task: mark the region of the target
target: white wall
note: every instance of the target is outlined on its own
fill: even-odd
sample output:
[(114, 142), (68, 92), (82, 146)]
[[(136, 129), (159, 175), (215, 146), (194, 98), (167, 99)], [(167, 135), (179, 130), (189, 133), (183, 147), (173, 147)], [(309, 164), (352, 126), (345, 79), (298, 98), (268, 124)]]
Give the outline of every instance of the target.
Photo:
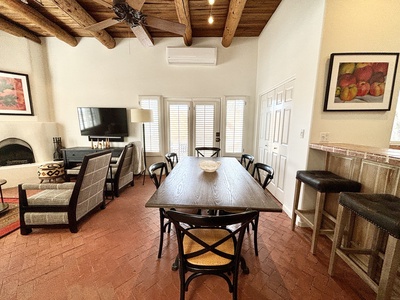
[[(81, 106), (111, 106), (131, 108), (138, 106), (138, 95), (161, 95), (165, 97), (222, 97), (228, 95), (242, 95), (249, 96), (250, 103), (248, 109), (252, 116), (254, 111), (255, 88), (256, 84), (257, 38), (235, 38), (230, 48), (221, 47), (221, 38), (194, 39), (192, 47), (218, 47), (218, 62), (216, 66), (184, 66), (168, 65), (166, 59), (166, 46), (183, 46), (183, 40), (179, 38), (155, 39), (155, 47), (145, 48), (135, 39), (129, 39), (117, 40), (117, 46), (113, 50), (108, 49), (93, 38), (84, 38), (80, 40), (78, 46), (74, 48), (54, 38), (45, 38), (45, 44), (48, 54), (50, 83), (53, 93), (55, 118), (59, 124), (61, 133), (67, 147), (89, 145), (87, 138), (80, 136), (79, 126), (77, 118), (76, 107)], [(129, 124), (130, 137), (126, 140), (141, 140), (141, 126), (136, 124)], [(252, 136), (247, 134), (246, 151), (252, 152)], [(247, 132), (253, 132), (253, 118), (247, 118)]]
[(378, 147), (388, 147), (391, 133), (399, 89), (399, 67), (397, 74), (393, 96), (392, 109), (388, 112), (323, 112), (323, 108), (329, 63), (330, 53), (359, 52), (400, 52), (400, 19), (398, 15), (400, 8), (400, 1), (394, 0), (381, 1), (369, 0), (326, 0), (326, 11), (318, 73), (319, 74), (315, 96), (311, 137), (311, 142), (318, 142), (320, 138), (320, 132), (329, 132), (329, 141), (334, 142), (340, 142), (367, 145)]
[[(289, 162), (285, 176), (285, 193), (283, 207), (285, 211), (291, 211), (293, 199), (295, 176), (297, 170), (306, 168), (310, 129), (312, 118), (312, 108), (314, 100), (315, 86), (318, 79), (317, 72), (319, 60), (320, 42), (323, 24), (324, 10), (324, 1), (316, 0), (283, 0), (263, 31), (259, 39), (257, 85), (257, 97), (270, 90), (290, 78), (294, 77), (296, 81), (294, 90), (293, 111), (290, 127), (289, 146), (288, 158)], [(300, 133), (301, 129), (305, 129), (305, 137), (300, 139)]]

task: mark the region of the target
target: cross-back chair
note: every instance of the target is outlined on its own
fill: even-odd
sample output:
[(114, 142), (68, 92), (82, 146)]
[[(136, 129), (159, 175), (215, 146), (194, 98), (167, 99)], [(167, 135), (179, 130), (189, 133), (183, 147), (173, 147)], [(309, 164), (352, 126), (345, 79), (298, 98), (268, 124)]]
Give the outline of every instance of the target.
[(165, 154), (165, 157), (170, 167), (170, 169), (171, 171), (178, 162), (178, 155), (176, 153), (172, 152)]
[(248, 171), (249, 171), (250, 167), (253, 163), (255, 158), (254, 157), (253, 155), (247, 154), (242, 154), (240, 161), (241, 165)]
[[(262, 187), (265, 190), (268, 185), (272, 180), (274, 175), (274, 169), (270, 166), (266, 164), (262, 163), (255, 163), (254, 166), (253, 170), (252, 175), (256, 180)], [(258, 256), (258, 239), (257, 241), (258, 232), (259, 212), (257, 212), (257, 214), (255, 218), (251, 221), (253, 232), (254, 230), (254, 247), (256, 256)], [(263, 178), (262, 180), (263, 176), (265, 176), (264, 179)]]
[(195, 149), (197, 158), (198, 157), (219, 157), (220, 155), (220, 150), (222, 150), (218, 147), (196, 147)]
[[(222, 277), (227, 283), (233, 299), (237, 299), (238, 277), (240, 262), (244, 272), (248, 274), (248, 269), (241, 255), (242, 244), (245, 231), (250, 221), (256, 217), (257, 211), (249, 211), (221, 216), (211, 215), (203, 216), (190, 214), (186, 214), (170, 210), (165, 213), (174, 225), (177, 234), (180, 284), (180, 299), (185, 300), (185, 292), (193, 279), (202, 275), (216, 275)], [(234, 229), (230, 230), (228, 226), (233, 224), (237, 224)], [(192, 273), (186, 278), (187, 271)], [(188, 227), (181, 224), (186, 224), (191, 225)]]

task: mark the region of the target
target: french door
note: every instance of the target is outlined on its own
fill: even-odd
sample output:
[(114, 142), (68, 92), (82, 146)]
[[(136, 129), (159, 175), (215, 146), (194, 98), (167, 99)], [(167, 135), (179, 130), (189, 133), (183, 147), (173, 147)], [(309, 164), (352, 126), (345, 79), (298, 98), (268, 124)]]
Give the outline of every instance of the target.
[(213, 99), (167, 99), (166, 102), (167, 111), (166, 116), (166, 127), (167, 146), (168, 152), (173, 152), (177, 153), (179, 157), (189, 156), (194, 155), (194, 148), (201, 146), (220, 147), (220, 99), (211, 98)]
[(275, 173), (274, 178), (268, 186), (268, 190), (281, 202), (283, 201), (285, 188), (285, 178), (286, 168), (288, 164), (289, 129), (292, 112), (292, 104), (294, 88), (294, 79), (260, 96), (259, 136), (258, 145), (258, 160), (273, 167)]

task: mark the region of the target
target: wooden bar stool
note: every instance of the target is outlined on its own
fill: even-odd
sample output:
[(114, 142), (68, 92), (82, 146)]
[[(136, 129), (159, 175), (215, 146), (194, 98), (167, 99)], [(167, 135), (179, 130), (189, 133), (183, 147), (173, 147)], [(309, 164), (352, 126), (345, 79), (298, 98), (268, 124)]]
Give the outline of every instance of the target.
[[(292, 230), (295, 230), (296, 219), (296, 215), (313, 230), (311, 245), (311, 252), (315, 254), (318, 238), (320, 234), (324, 234), (333, 233), (333, 230), (329, 229), (321, 229), (322, 215), (324, 215), (336, 225), (336, 218), (325, 211), (324, 209), (326, 193), (355, 192), (359, 192), (361, 189), (361, 183), (341, 177), (329, 171), (313, 170), (308, 171), (297, 171), (295, 192), (292, 213)], [(303, 183), (311, 187), (317, 191), (317, 195), (315, 205), (315, 210), (298, 210), (300, 192), (302, 183)]]
[[(393, 289), (394, 282), (400, 262), (400, 198), (392, 195), (384, 194), (341, 193), (339, 197), (339, 207), (337, 217), (337, 225), (335, 229), (334, 237), (328, 273), (333, 277), (336, 258), (336, 254), (342, 258), (377, 294), (377, 299), (390, 299)], [(381, 229), (379, 232), (385, 232), (388, 234), (379, 283), (377, 283), (372, 279), (369, 273), (347, 255), (352, 254), (358, 254), (369, 255), (373, 264), (378, 265), (379, 256), (378, 245), (374, 241), (370, 249), (360, 249), (350, 248), (348, 243), (342, 246), (342, 241), (345, 231), (345, 227), (348, 222), (350, 216), (358, 215)], [(375, 269), (375, 266), (368, 266), (368, 270)], [(351, 228), (346, 232), (351, 233)]]

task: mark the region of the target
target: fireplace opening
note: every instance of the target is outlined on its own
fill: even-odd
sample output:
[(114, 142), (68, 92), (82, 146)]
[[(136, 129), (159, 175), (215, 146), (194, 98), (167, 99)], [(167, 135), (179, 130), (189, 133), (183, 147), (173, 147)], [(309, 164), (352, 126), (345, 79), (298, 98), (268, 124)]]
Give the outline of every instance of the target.
[(0, 166), (7, 166), (25, 164), (34, 163), (35, 161), (33, 151), (31, 147), (28, 143), (23, 140), (16, 138), (8, 138), (0, 141)]

